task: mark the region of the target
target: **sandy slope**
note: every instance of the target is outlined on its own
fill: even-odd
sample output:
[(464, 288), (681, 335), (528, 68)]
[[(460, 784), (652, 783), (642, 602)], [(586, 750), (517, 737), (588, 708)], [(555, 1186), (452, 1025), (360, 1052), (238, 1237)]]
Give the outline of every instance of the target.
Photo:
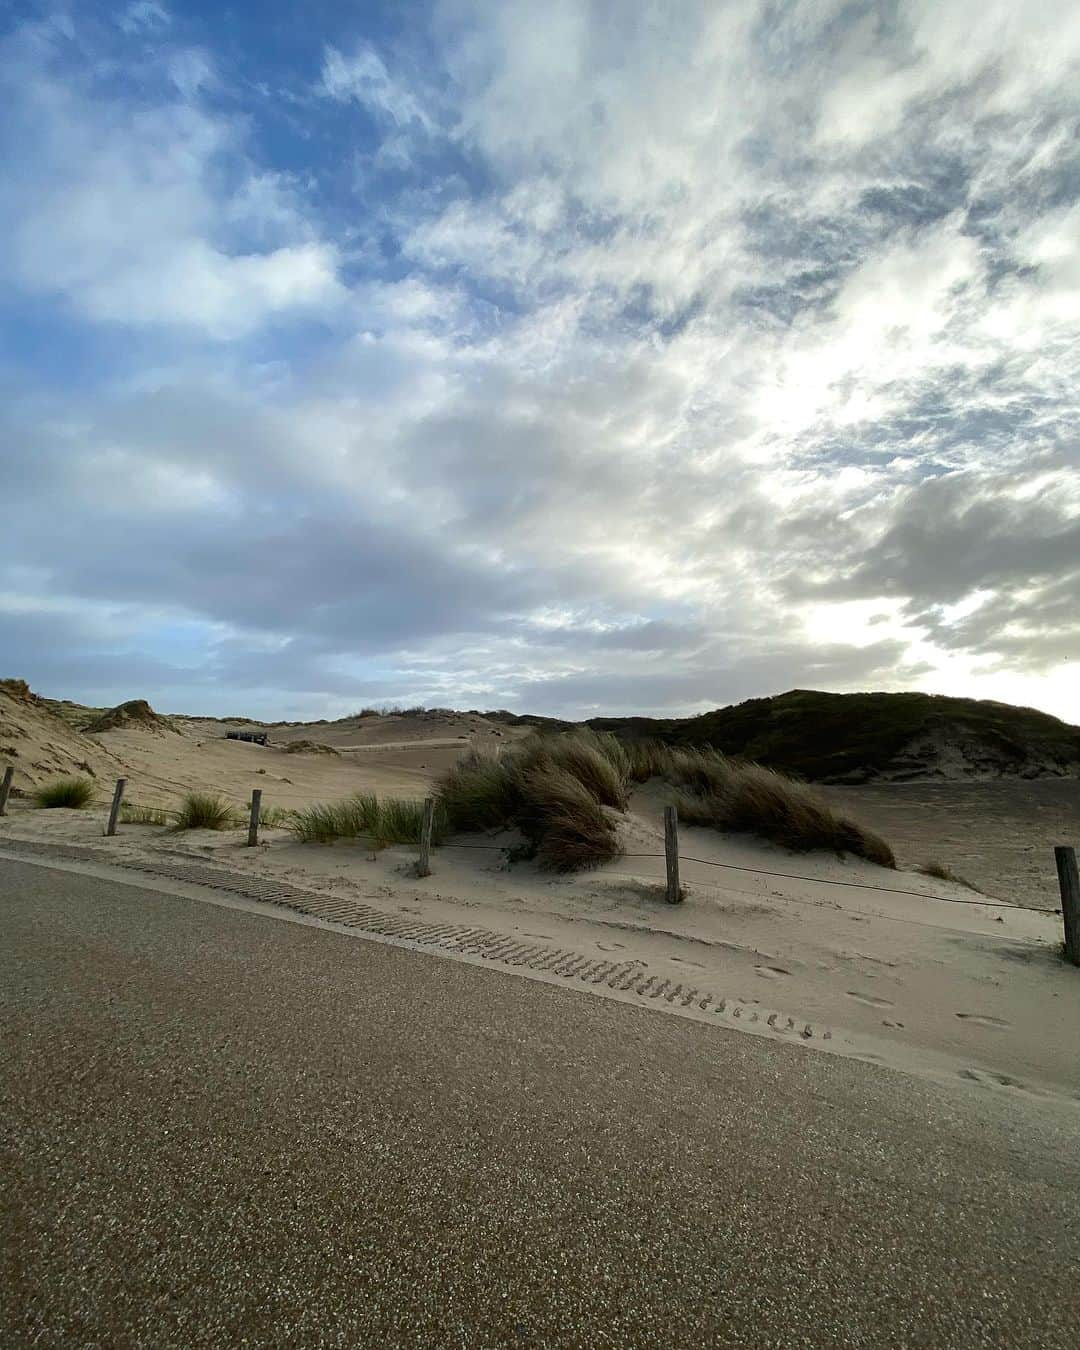
[[(746, 1029), (767, 1033), (769, 1012), (833, 1030), (830, 1050), (883, 1061), (914, 1073), (963, 1079), (975, 1090), (1051, 1093), (1080, 1101), (1080, 972), (1061, 963), (1059, 916), (992, 906), (962, 887), (830, 855), (792, 855), (752, 840), (683, 827), (681, 844), (687, 900), (676, 908), (663, 903), (661, 810), (654, 792), (640, 790), (622, 827), (627, 856), (593, 873), (557, 879), (528, 864), (508, 865), (499, 838), (469, 838), (437, 852), (434, 874), (420, 882), (411, 876), (412, 850), (393, 848), (375, 856), (363, 843), (304, 847), (282, 831), (266, 831), (260, 849), (245, 849), (242, 833), (187, 833), (129, 825), (109, 846), (119, 859), (181, 854), (373, 901), (384, 908), (546, 939), (588, 954), (638, 961), (649, 972), (716, 991), (744, 1004)], [(116, 773), (127, 775), (131, 801), (169, 806), (187, 787), (214, 788), (243, 803), (254, 786), (263, 787), (266, 805), (296, 806), (362, 789), (420, 797), (469, 742), (498, 743), (516, 734), (470, 715), (435, 714), (268, 728), (274, 745), (260, 747), (224, 740), (229, 723), (182, 719), (177, 733), (132, 729), (82, 736), (36, 706), (0, 704), (0, 725), (18, 730), (18, 784), (29, 785), (73, 767), (75, 755), (92, 766), (102, 789), (99, 807), (87, 812), (34, 811), (20, 798), (0, 827), (0, 837), (100, 843), (105, 800)], [(943, 855), (916, 827), (948, 816), (939, 800), (937, 811), (911, 809), (906, 817), (903, 853), (911, 860)], [(1005, 901), (1046, 905), (1046, 887), (994, 886)], [(286, 744), (301, 738), (329, 744), (340, 754), (287, 753)], [(1003, 848), (1003, 800), (985, 845)], [(978, 854), (976, 811), (971, 827), (960, 829), (968, 853)], [(880, 787), (846, 790), (845, 805), (858, 812), (858, 793), (887, 793)], [(1046, 830), (1067, 829), (1069, 821), (1055, 816)], [(869, 888), (883, 886), (918, 892), (907, 896)]]

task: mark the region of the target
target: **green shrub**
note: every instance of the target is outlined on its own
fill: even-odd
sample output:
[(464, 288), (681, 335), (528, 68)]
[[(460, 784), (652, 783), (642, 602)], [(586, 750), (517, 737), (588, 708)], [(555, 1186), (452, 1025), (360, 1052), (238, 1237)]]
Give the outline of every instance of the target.
[(34, 794), (34, 803), (40, 808), (58, 808), (83, 809), (92, 804), (94, 797), (94, 783), (89, 779), (77, 777), (55, 780), (39, 788)]
[(173, 828), (178, 831), (197, 829), (223, 830), (241, 825), (241, 818), (236, 808), (229, 801), (217, 794), (209, 793), (189, 792), (183, 799)]

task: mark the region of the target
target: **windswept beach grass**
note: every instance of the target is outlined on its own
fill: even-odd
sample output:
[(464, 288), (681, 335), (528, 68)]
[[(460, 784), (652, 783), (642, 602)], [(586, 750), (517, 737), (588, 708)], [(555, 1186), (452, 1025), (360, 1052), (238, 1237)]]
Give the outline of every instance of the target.
[(57, 808), (78, 809), (85, 809), (93, 803), (95, 792), (94, 783), (88, 778), (70, 777), (55, 780), (42, 786), (34, 793), (33, 800), (37, 807), (45, 809)]

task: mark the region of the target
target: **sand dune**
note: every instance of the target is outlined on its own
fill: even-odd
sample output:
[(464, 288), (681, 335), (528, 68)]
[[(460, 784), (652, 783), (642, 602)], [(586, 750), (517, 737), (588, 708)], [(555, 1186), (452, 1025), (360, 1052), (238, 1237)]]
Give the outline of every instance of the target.
[[(469, 923), (640, 964), (651, 973), (722, 992), (746, 1011), (736, 1025), (763, 1035), (790, 1024), (816, 1029), (806, 1045), (881, 1061), (917, 1074), (960, 1079), (976, 1090), (1023, 1092), (1080, 1101), (1080, 972), (1062, 963), (1060, 917), (999, 904), (1043, 907), (1052, 902), (1052, 859), (1043, 847), (1003, 881), (1004, 868), (978, 863), (981, 850), (1009, 851), (1008, 804), (1003, 784), (980, 845), (977, 803), (961, 802), (967, 825), (947, 810), (948, 785), (936, 785), (933, 810), (910, 795), (899, 842), (902, 868), (941, 854), (942, 829), (961, 835), (969, 873), (997, 873), (990, 897), (904, 869), (896, 872), (826, 854), (795, 855), (756, 841), (683, 827), (680, 852), (687, 897), (681, 907), (664, 904), (661, 811), (657, 794), (639, 788), (620, 827), (626, 856), (594, 872), (557, 878), (528, 863), (508, 864), (504, 836), (460, 838), (436, 852), (433, 875), (421, 881), (412, 876), (413, 849), (395, 847), (376, 854), (363, 842), (323, 846), (297, 844), (285, 830), (267, 830), (258, 849), (245, 849), (241, 832), (176, 834), (158, 827), (128, 826), (109, 845), (118, 861), (187, 855), (436, 921)], [(472, 743), (499, 743), (526, 732), (460, 713), (349, 719), (335, 723), (268, 726), (268, 747), (225, 740), (232, 723), (178, 718), (176, 736), (130, 726), (89, 737), (42, 706), (0, 690), (0, 743), (18, 750), (16, 784), (24, 792), (57, 773), (89, 765), (101, 786), (100, 807), (86, 812), (32, 810), (23, 796), (0, 824), (0, 839), (100, 843), (105, 801), (116, 774), (128, 776), (130, 801), (169, 807), (186, 788), (216, 789), (241, 804), (258, 785), (267, 805), (300, 806), (358, 791), (425, 796), (435, 776)], [(912, 794), (916, 785), (843, 789), (843, 806), (889, 834), (890, 794)], [(1066, 783), (1060, 805), (1041, 801), (1041, 828), (1046, 837), (1076, 829)], [(301, 739), (332, 746), (339, 754), (288, 753), (286, 745)], [(1017, 833), (1033, 828), (1021, 805), (1033, 785), (1017, 783)], [(1039, 885), (1025, 884), (1024, 865), (1040, 864)]]

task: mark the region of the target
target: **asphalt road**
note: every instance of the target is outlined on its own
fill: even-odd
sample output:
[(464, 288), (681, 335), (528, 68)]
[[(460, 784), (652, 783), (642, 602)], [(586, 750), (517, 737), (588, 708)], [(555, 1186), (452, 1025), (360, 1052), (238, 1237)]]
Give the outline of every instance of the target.
[(0, 861), (0, 1114), (3, 1152), (0, 1344), (14, 1346), (645, 1346), (1069, 1346), (1080, 1343), (1080, 1134), (1060, 1116), (980, 1087), (938, 1088), (880, 1069), (369, 941), (65, 872)]

